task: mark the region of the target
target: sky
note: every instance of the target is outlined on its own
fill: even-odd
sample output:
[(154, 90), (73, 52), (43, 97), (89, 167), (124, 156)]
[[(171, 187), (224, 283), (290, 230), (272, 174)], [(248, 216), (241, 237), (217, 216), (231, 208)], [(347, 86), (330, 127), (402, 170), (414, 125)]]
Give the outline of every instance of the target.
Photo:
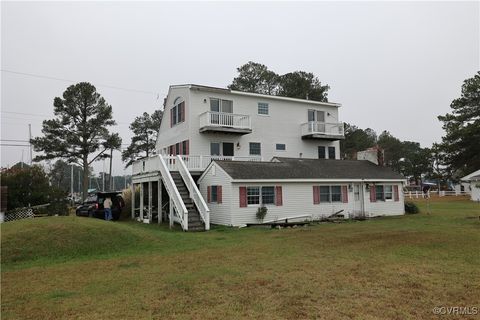
[[(32, 124), (32, 137), (41, 135), (42, 121), (53, 117), (53, 98), (61, 95), (68, 86), (76, 82), (85, 81), (92, 83), (113, 108), (113, 115), (118, 124), (112, 131), (120, 134), (125, 148), (132, 136), (128, 126), (140, 114), (162, 108), (163, 99), (170, 85), (189, 83), (226, 87), (236, 75), (236, 68), (249, 61), (260, 62), (279, 74), (300, 70), (314, 73), (322, 83), (330, 86), (328, 101), (342, 103), (339, 120), (381, 132), (387, 130), (400, 139), (419, 142), (424, 148), (440, 141), (444, 131), (436, 116), (449, 112), (451, 101), (460, 96), (462, 82), (480, 70), (480, 6), (478, 1), (464, 2), (145, 2), (1, 2), (1, 167), (10, 166), (21, 160), (29, 162), (29, 148), (11, 144), (25, 144), (29, 137), (28, 124)], [(119, 152), (114, 152), (113, 175), (131, 174), (131, 168), (125, 170)], [(107, 167), (109, 163), (95, 162), (94, 168), (97, 173)]]

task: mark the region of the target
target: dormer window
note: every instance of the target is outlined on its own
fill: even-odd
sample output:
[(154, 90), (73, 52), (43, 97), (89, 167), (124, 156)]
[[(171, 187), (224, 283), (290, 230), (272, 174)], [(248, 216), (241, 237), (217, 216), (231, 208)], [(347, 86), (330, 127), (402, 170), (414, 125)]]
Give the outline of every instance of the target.
[(170, 111), (171, 121), (171, 126), (173, 126), (177, 124), (185, 121), (185, 101), (181, 98), (179, 97), (175, 99), (174, 104), (174, 105)]

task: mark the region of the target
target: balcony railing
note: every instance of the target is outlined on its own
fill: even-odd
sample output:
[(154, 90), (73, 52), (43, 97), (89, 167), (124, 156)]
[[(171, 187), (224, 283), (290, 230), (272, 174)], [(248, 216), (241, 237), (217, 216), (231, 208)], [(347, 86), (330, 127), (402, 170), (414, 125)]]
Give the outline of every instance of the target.
[(199, 118), (200, 120), (200, 132), (211, 131), (220, 131), (236, 133), (252, 133), (251, 120), (250, 115), (245, 115), (229, 113), (207, 111), (207, 112), (200, 114)]
[(301, 130), (302, 138), (309, 138), (324, 139), (333, 140), (344, 139), (344, 126), (343, 122), (335, 123), (330, 123), (314, 121), (310, 121), (301, 125)]
[[(261, 156), (221, 156), (199, 155), (180, 155), (185, 165), (189, 171), (202, 171), (214, 160), (243, 161), (262, 161)], [(133, 163), (132, 170), (133, 175), (154, 172), (158, 172), (160, 164), (158, 156), (151, 157), (140, 160)], [(169, 171), (179, 171), (177, 156), (169, 155), (162, 155), (163, 158)]]

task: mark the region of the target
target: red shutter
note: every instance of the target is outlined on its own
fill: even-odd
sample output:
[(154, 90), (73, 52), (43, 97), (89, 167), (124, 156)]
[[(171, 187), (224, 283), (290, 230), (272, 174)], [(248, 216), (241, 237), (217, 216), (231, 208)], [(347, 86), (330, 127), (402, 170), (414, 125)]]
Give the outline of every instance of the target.
[(320, 204), (320, 187), (318, 186), (313, 186), (313, 203), (316, 204)]
[(247, 207), (247, 188), (245, 187), (239, 187), (239, 197), (240, 207)]
[(275, 205), (277, 206), (281, 206), (283, 205), (282, 190), (282, 186), (276, 186), (275, 189)]
[(187, 140), (184, 142), (186, 145), (186, 149), (185, 147), (186, 151), (186, 155), (189, 155), (189, 140)]
[(172, 145), (172, 152), (173, 150), (172, 155), (174, 155), (175, 157), (176, 153), (176, 145)]
[(348, 187), (346, 186), (342, 186), (342, 199), (343, 203), (348, 203)]
[(207, 186), (207, 202), (210, 203), (211, 201), (211, 186)]
[(180, 122), (181, 122), (185, 121), (185, 102), (182, 102), (180, 105), (182, 118), (181, 118)]
[(394, 185), (393, 187), (394, 197), (394, 201), (397, 201), (398, 203), (399, 199), (399, 189), (398, 185)]
[(371, 184), (370, 187), (370, 202), (376, 202), (376, 189), (374, 184)]
[(222, 202), (222, 186), (217, 186), (217, 203), (221, 204)]

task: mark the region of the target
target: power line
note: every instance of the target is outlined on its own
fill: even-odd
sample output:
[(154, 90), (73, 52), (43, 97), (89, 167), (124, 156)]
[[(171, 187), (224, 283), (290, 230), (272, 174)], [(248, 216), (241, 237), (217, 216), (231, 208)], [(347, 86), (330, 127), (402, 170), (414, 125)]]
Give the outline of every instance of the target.
[[(26, 76), (39, 78), (51, 80), (67, 82), (72, 83), (77, 83), (78, 81), (62, 78), (55, 77), (44, 75), (29, 73), (10, 70), (2, 69), (0, 69), (0, 71), (8, 73)], [(155, 92), (151, 91), (134, 89), (115, 86), (102, 84), (97, 84), (94, 86), (102, 87), (119, 90), (134, 92), (152, 95), (155, 95), (157, 100), (158, 100), (160, 96), (160, 92)], [(164, 95), (163, 92), (162, 95)]]
[(3, 111), (2, 109), (1, 113), (13, 114), (22, 115), (36, 116), (43, 117), (51, 117), (51, 115), (42, 114), (28, 113), (17, 112), (9, 111)]

